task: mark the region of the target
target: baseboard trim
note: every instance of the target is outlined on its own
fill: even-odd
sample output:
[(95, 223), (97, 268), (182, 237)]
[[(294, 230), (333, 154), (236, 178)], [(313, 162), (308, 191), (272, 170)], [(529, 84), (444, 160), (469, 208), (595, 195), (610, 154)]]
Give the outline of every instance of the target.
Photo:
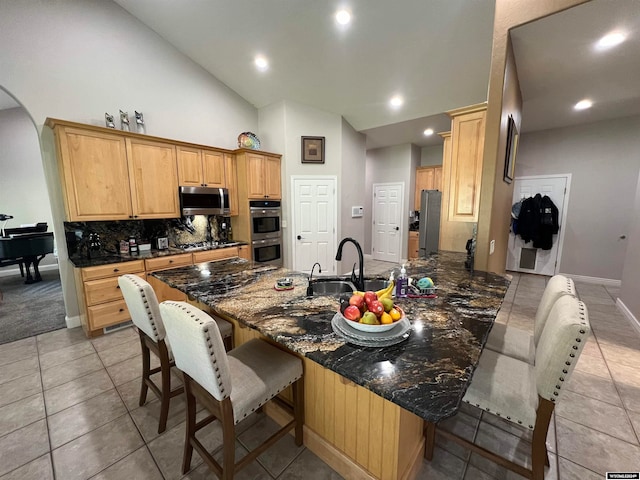
[(640, 333), (640, 321), (629, 309), (620, 298), (617, 298), (616, 305), (620, 311), (629, 321), (636, 330)]
[(70, 316), (65, 316), (65, 321), (67, 328), (71, 329), (72, 328), (80, 327), (81, 325), (81, 320), (79, 314), (78, 316), (68, 317)]
[(612, 287), (621, 287), (621, 280), (587, 276), (578, 275), (566, 273), (559, 273), (578, 282), (593, 284), (599, 284)]
[[(6, 269), (0, 270), (0, 277), (6, 277), (15, 275), (20, 277), (20, 272), (19, 268), (13, 268), (11, 269)], [(47, 265), (38, 266), (40, 271), (46, 271), (59, 270), (59, 264), (49, 264)]]

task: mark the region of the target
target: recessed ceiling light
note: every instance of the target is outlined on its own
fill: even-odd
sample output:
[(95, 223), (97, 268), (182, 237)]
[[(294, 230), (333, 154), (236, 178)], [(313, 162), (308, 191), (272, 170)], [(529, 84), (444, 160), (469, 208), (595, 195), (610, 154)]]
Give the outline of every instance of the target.
[(425, 136), (429, 136), (433, 135), (434, 131), (433, 129), (429, 128), (427, 129), (425, 129), (423, 133)]
[(574, 105), (574, 109), (577, 110), (584, 110), (592, 107), (593, 103), (591, 100), (585, 99), (578, 102)]
[(620, 44), (626, 39), (626, 34), (618, 31), (619, 32), (612, 32), (602, 37), (596, 44), (596, 48), (600, 50), (605, 50), (613, 47)]
[(254, 62), (256, 66), (259, 70), (264, 71), (268, 69), (268, 63), (267, 59), (263, 56), (259, 55), (260, 56), (256, 56)]
[(398, 108), (403, 105), (404, 101), (402, 97), (398, 95), (394, 96), (390, 99), (390, 105), (395, 108)]
[(349, 11), (345, 10), (340, 10), (336, 12), (335, 17), (336, 21), (341, 25), (346, 25), (350, 23), (351, 21), (351, 14)]

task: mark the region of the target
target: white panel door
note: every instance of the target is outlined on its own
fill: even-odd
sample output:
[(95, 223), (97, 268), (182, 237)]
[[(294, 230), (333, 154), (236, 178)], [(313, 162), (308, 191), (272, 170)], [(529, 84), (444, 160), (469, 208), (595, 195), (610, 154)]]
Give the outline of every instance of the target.
[(551, 199), (558, 209), (558, 216), (560, 228), (559, 232), (552, 237), (553, 242), (550, 250), (535, 249), (532, 242), (525, 243), (520, 236), (510, 231), (506, 265), (506, 269), (516, 271), (551, 276), (556, 275), (557, 269), (560, 240), (563, 232), (563, 213), (567, 201), (566, 196), (568, 178), (564, 176), (555, 176), (541, 177), (521, 177), (514, 180), (513, 204), (523, 199), (534, 196), (539, 193), (543, 196), (547, 195)]
[(373, 259), (399, 263), (401, 259), (402, 232), (401, 228), (403, 207), (403, 184), (374, 184), (373, 211), (373, 225), (372, 229), (373, 233), (372, 249)]
[(309, 272), (315, 262), (321, 263), (322, 273), (335, 274), (336, 270), (335, 254), (337, 249), (336, 240), (336, 177), (326, 177), (300, 176), (292, 178), (293, 188), (293, 216), (294, 224), (292, 229), (294, 237), (293, 242), (294, 249), (293, 256), (293, 269), (297, 271)]

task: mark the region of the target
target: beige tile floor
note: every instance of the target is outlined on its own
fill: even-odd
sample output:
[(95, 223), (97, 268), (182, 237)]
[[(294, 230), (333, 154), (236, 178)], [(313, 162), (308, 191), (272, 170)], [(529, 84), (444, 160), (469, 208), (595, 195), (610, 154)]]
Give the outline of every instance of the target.
[[(184, 430), (184, 403), (179, 397), (172, 402), (167, 429), (162, 435), (157, 435), (158, 401), (150, 394), (146, 406), (138, 407), (141, 364), (137, 334), (130, 328), (88, 341), (80, 329), (60, 330), (0, 346), (0, 480), (59, 479), (195, 479), (214, 478), (195, 453), (192, 471), (184, 478), (180, 472)], [(559, 402), (547, 442), (552, 466), (546, 479), (598, 479), (607, 471), (640, 471), (640, 369), (640, 336), (618, 312), (615, 306), (616, 289), (597, 285), (577, 284), (579, 294), (588, 306), (594, 334), (587, 344), (563, 399)], [(336, 479), (340, 477), (309, 450), (296, 447), (288, 436), (239, 474), (238, 478), (291, 479)], [(464, 408), (458, 415), (446, 422), (446, 427), (522, 461), (527, 462), (528, 434), (505, 422), (471, 408)], [(423, 462), (418, 478), (443, 479), (511, 479), (517, 476), (438, 437), (434, 462)], [(514, 278), (497, 320), (531, 330), (537, 302), (545, 285), (544, 277), (521, 275)], [(271, 433), (276, 425), (265, 416), (255, 416), (242, 424), (237, 446), (239, 456)], [(213, 423), (204, 434), (204, 443), (212, 450), (219, 450), (221, 443), (220, 428)], [(366, 274), (387, 273), (390, 263), (366, 261)]]

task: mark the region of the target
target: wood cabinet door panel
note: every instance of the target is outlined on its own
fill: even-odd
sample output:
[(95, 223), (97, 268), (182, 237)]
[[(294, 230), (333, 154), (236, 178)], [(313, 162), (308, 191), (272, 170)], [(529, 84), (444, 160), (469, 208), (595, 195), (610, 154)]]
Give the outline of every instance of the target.
[(419, 232), (409, 232), (408, 249), (408, 254), (410, 259), (417, 258), (419, 257)]
[(130, 315), (124, 300), (109, 302), (104, 304), (88, 307), (88, 320), (89, 328), (91, 331), (100, 329), (112, 325), (122, 323), (131, 319)]
[(129, 162), (129, 174), (131, 186), (132, 204), (134, 216), (141, 218), (174, 218), (180, 216), (178, 194), (176, 150), (174, 145), (157, 142), (153, 142), (136, 139), (127, 139), (127, 151)]
[[(86, 302), (88, 306), (90, 306), (117, 300), (121, 300), (123, 296), (118, 284), (118, 276), (88, 281), (84, 285)], [(136, 274), (144, 279), (144, 271)]]
[(281, 199), (281, 188), (280, 165), (280, 158), (266, 157), (264, 159), (264, 183), (265, 181), (264, 193), (268, 199)]
[(247, 195), (249, 198), (260, 199), (264, 199), (265, 195), (264, 184), (264, 158), (262, 155), (252, 154), (246, 154), (247, 174)]
[(109, 220), (129, 219), (132, 211), (125, 142), (123, 137), (67, 127), (62, 127), (57, 130), (60, 144), (60, 158), (66, 193), (67, 220), (72, 221)]
[(454, 117), (452, 131), (452, 157), (449, 199), (449, 221), (477, 222), (482, 168), (482, 163), (484, 140), (485, 111)]
[(442, 192), (442, 178), (443, 176), (442, 171), (442, 167), (434, 167), (434, 171), (433, 188)]
[(200, 186), (204, 183), (202, 169), (202, 158), (201, 151), (198, 149), (179, 146), (176, 148), (177, 154), (178, 178), (180, 186)]
[(137, 260), (135, 261), (125, 262), (82, 268), (82, 280), (85, 281), (108, 277), (118, 276), (126, 274), (137, 274), (140, 272), (145, 270), (143, 260)]
[(194, 264), (225, 259), (227, 258), (238, 257), (238, 247), (228, 247), (230, 248), (225, 248), (206, 251), (198, 252), (193, 252), (193, 262)]
[(187, 295), (184, 293), (176, 289), (171, 287), (167, 284), (152, 276), (150, 276), (147, 280), (152, 287), (154, 291), (159, 302), (170, 300), (175, 301), (187, 301)]
[(229, 154), (224, 154), (225, 170), (225, 181), (229, 194), (229, 198), (230, 216), (237, 216), (239, 212), (238, 185), (236, 160), (234, 156)]
[(250, 260), (252, 259), (251, 255), (251, 251), (248, 245), (242, 245), (238, 247), (238, 255), (239, 257), (245, 259)]
[(225, 172), (224, 155), (222, 152), (203, 150), (202, 153), (203, 177), (203, 182), (206, 186), (211, 187), (225, 188), (226, 184), (225, 179)]
[(191, 265), (192, 263), (192, 253), (184, 253), (186, 254), (181, 254), (159, 257), (145, 260), (146, 271), (151, 271), (174, 268), (182, 266)]

